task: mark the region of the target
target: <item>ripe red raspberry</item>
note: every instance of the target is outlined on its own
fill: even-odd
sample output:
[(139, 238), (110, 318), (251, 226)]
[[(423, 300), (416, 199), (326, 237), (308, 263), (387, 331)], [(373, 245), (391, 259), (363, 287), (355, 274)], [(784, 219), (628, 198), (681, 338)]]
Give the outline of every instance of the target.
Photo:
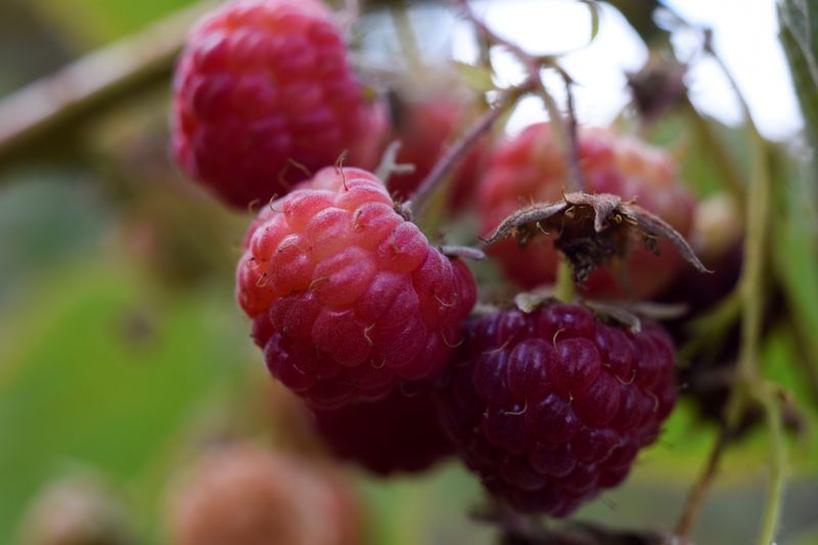
[(461, 323), (474, 305), (476, 288), (470, 271), (460, 260), (447, 258), (431, 245), (415, 224), (400, 216), (381, 181), (363, 170), (324, 168), (313, 180), (267, 207), (252, 226), (237, 273), (238, 303), (254, 321), (254, 340), (263, 349), (269, 371), (293, 391), (308, 399), (315, 408), (336, 408), (354, 402), (383, 399), (400, 380), (424, 379), (440, 370), (460, 341)]
[[(400, 200), (408, 200), (451, 145), (467, 127), (477, 110), (469, 101), (455, 94), (437, 93), (428, 98), (400, 103), (395, 107), (394, 132), (389, 139), (400, 141), (401, 147), (396, 159), (399, 164), (412, 164), (416, 168), (410, 173), (393, 172), (389, 180), (390, 193)], [(460, 208), (467, 203), (479, 177), (481, 167), (487, 154), (487, 141), (479, 140), (452, 172), (448, 201), (452, 209)]]
[(642, 332), (634, 334), (616, 326), (604, 324), (582, 306), (553, 303), (527, 315), (515, 309), (472, 320), (467, 327), (467, 336), (458, 364), (452, 366), (438, 398), (443, 424), (468, 467), (479, 474), (488, 491), (520, 510), (566, 516), (582, 502), (597, 495), (603, 489), (618, 485), (626, 476), (640, 448), (653, 442), (675, 401), (673, 343), (655, 323), (643, 323)]
[(316, 0), (240, 0), (228, 3), (198, 24), (191, 32), (186, 48), (179, 61), (174, 80), (173, 153), (184, 170), (233, 206), (245, 208), (252, 202), (267, 203), (273, 196), (285, 194), (294, 184), (308, 177), (303, 170), (313, 171), (335, 163), (344, 149), (349, 152), (347, 164), (373, 167), (385, 125), (384, 110), (367, 102), (363, 88), (347, 62), (347, 51), (341, 30), (329, 11)]
[(170, 523), (173, 543), (177, 545), (266, 545), (273, 543), (292, 545), (354, 545), (361, 542), (361, 520), (357, 499), (349, 483), (325, 468), (306, 465), (302, 462), (249, 445), (233, 445), (208, 454), (178, 483), (170, 498)]
[[(580, 132), (579, 153), (580, 167), (589, 193), (609, 193), (636, 200), (639, 205), (660, 216), (683, 235), (687, 235), (692, 222), (693, 200), (678, 180), (674, 164), (669, 156), (636, 140), (598, 129)], [(532, 202), (550, 202), (559, 200), (569, 183), (564, 155), (548, 124), (542, 123), (530, 126), (518, 136), (508, 140), (496, 148), (480, 187), (478, 199), (484, 233), (490, 233), (507, 215)], [(682, 262), (681, 258), (668, 241), (658, 241), (661, 255), (657, 256), (641, 246), (635, 247), (624, 263), (624, 270), (601, 268), (594, 272), (583, 286), (588, 295), (599, 297), (628, 295), (640, 299), (650, 297), (669, 283)], [(558, 256), (551, 237), (538, 237), (522, 248), (512, 239), (503, 240), (492, 246), (490, 252), (499, 259), (507, 275), (527, 289), (555, 280)]]
[(357, 463), (376, 474), (387, 475), (398, 472), (414, 472), (424, 470), (454, 452), (453, 446), (440, 426), (432, 394), (430, 389), (407, 384), (391, 393), (387, 398), (376, 402), (358, 404), (332, 411), (315, 411), (315, 428), (336, 456)]

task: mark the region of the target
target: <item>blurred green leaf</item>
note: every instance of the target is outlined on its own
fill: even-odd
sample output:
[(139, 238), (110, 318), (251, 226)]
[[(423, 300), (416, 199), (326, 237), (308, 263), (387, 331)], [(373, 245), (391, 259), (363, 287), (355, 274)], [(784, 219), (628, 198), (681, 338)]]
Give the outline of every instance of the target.
[[(649, 137), (651, 142), (675, 154), (679, 160), (681, 177), (696, 195), (702, 197), (725, 191), (724, 173), (719, 167), (717, 154), (723, 151), (730, 156), (726, 158), (740, 169), (739, 175), (746, 175), (744, 166), (749, 163), (749, 152), (746, 146), (746, 135), (742, 128), (731, 128), (711, 118), (704, 116), (698, 117), (693, 111), (683, 110), (664, 116), (651, 126)], [(709, 145), (702, 135), (704, 129), (712, 137), (718, 138), (719, 148)]]
[[(0, 375), (0, 473), (3, 483), (0, 498), (0, 542), (8, 544), (21, 513), (34, 492), (68, 464), (89, 465), (132, 489), (139, 505), (146, 510), (154, 505), (168, 477), (156, 478), (157, 472), (168, 466), (183, 429), (204, 397), (220, 388), (241, 369), (247, 353), (235, 348), (249, 345), (227, 289), (216, 300), (204, 293), (169, 299), (159, 296), (132, 271), (91, 260), (86, 268), (50, 271), (40, 283), (41, 291), (26, 301), (26, 305), (2, 317), (4, 323)], [(155, 523), (155, 514), (143, 512), (143, 520)]]
[(781, 0), (778, 5), (778, 11), (780, 26), (780, 39), (789, 62), (797, 96), (804, 116), (807, 129), (814, 145), (818, 144), (818, 3), (814, 0)]
[(35, 288), (29, 284), (34, 272), (59, 266), (73, 256), (89, 251), (111, 227), (111, 217), (96, 180), (82, 173), (69, 170), (43, 169), (32, 169), (27, 172), (8, 176), (7, 181), (0, 190), (0, 286), (0, 302), (21, 297), (30, 289)]
[(31, 6), (39, 11), (40, 15), (63, 34), (68, 41), (83, 49), (95, 47), (136, 31), (165, 15), (194, 2), (193, 0), (32, 0)]
[(491, 90), (495, 88), (490, 68), (483, 66), (479, 66), (454, 60), (453, 64), (457, 73), (465, 81), (469, 88), (477, 92), (483, 93)]

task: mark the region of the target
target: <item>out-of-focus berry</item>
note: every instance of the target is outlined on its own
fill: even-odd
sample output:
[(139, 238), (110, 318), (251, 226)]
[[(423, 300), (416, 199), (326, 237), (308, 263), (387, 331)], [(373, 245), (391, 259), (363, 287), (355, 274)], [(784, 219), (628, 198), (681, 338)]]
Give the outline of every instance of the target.
[(249, 445), (233, 445), (208, 454), (179, 482), (171, 497), (169, 522), (173, 545), (357, 545), (360, 541), (360, 515), (356, 498), (348, 483), (326, 469), (306, 465), (302, 462)]
[[(690, 231), (694, 207), (692, 198), (679, 181), (674, 163), (668, 155), (639, 141), (601, 129), (581, 130), (579, 142), (579, 164), (588, 193), (608, 193), (634, 200), (645, 209), (661, 217), (684, 236)], [(530, 126), (519, 135), (497, 146), (491, 159), (488, 170), (480, 183), (479, 204), (484, 233), (488, 234), (508, 215), (533, 202), (555, 202), (572, 187), (562, 150), (549, 124), (542, 123)], [(586, 295), (594, 297), (628, 296), (639, 299), (655, 295), (672, 280), (683, 260), (668, 241), (660, 240), (658, 244), (660, 255), (655, 255), (640, 245), (635, 245), (627, 258), (613, 263), (592, 273), (582, 288)], [(523, 247), (510, 238), (493, 245), (490, 251), (500, 262), (508, 277), (527, 289), (555, 281), (558, 258), (552, 236), (536, 238)]]
[(113, 493), (93, 478), (83, 476), (59, 481), (47, 487), (29, 508), (25, 517), (19, 541), (20, 545), (135, 545), (135, 541), (123, 507)]
[(374, 473), (385, 475), (402, 472), (415, 472), (424, 470), (453, 453), (454, 449), (441, 427), (437, 415), (433, 397), (427, 386), (406, 385), (392, 392), (386, 399), (370, 403), (363, 403), (331, 411), (315, 411), (315, 423), (318, 433), (336, 456), (358, 464)]

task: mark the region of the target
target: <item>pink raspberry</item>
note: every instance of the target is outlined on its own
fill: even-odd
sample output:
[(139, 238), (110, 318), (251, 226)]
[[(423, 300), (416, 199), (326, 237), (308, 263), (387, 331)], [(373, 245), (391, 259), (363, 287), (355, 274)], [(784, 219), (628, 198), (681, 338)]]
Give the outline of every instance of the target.
[[(692, 198), (678, 179), (674, 163), (668, 155), (636, 140), (599, 129), (591, 129), (580, 132), (579, 153), (581, 170), (589, 193), (609, 193), (636, 200), (637, 204), (660, 216), (683, 235), (687, 235), (691, 227), (694, 204)], [(570, 184), (563, 153), (548, 123), (531, 125), (519, 135), (497, 146), (480, 186), (478, 200), (484, 233), (489, 233), (509, 214), (533, 202), (550, 202), (559, 200)], [(658, 242), (661, 255), (657, 256), (640, 245), (635, 246), (621, 268), (616, 263), (593, 272), (583, 287), (589, 296), (604, 297), (627, 295), (639, 299), (647, 298), (657, 293), (671, 281), (683, 260), (669, 242), (663, 240)], [(555, 281), (558, 256), (551, 237), (538, 237), (522, 248), (512, 239), (502, 240), (489, 250), (500, 262), (507, 275), (526, 289)]]
[(433, 464), (453, 453), (453, 446), (443, 431), (438, 419), (431, 390), (413, 385), (404, 385), (382, 400), (371, 403), (364, 403), (329, 411), (315, 411), (315, 428), (334, 454), (341, 458), (355, 462), (375, 473), (385, 475), (401, 472), (415, 472), (427, 469)]
[(618, 485), (626, 476), (640, 448), (653, 442), (676, 400), (673, 344), (657, 324), (643, 322), (640, 334), (603, 323), (582, 306), (553, 303), (527, 314), (513, 309), (469, 321), (465, 344), (438, 397), (443, 424), (469, 468), (478, 473), (488, 491), (520, 510), (564, 516), (602, 490)]
[(228, 3), (199, 23), (191, 32), (186, 48), (179, 61), (174, 79), (173, 152), (182, 168), (229, 204), (243, 209), (252, 203), (265, 204), (275, 195), (284, 195), (293, 184), (309, 177), (303, 170), (314, 172), (323, 167), (335, 164), (342, 152), (348, 150), (347, 163), (371, 168), (377, 160), (378, 144), (385, 128), (384, 110), (367, 102), (364, 89), (347, 62), (347, 50), (342, 33), (330, 12), (316, 0), (239, 0)]
[(274, 376), (318, 408), (335, 408), (355, 402), (383, 399), (399, 381), (426, 378), (443, 368), (461, 337), (461, 323), (474, 305), (476, 288), (470, 271), (460, 260), (448, 258), (432, 247), (416, 225), (399, 214), (381, 181), (368, 172), (350, 168), (339, 170), (328, 168), (320, 171), (312, 180), (263, 210), (247, 237), (246, 249), (237, 270), (237, 297), (242, 308), (254, 321), (254, 340), (264, 351), (268, 368)]
[(310, 465), (302, 460), (262, 449), (252, 444), (236, 444), (222, 447), (203, 456), (178, 482), (170, 497), (169, 524), (174, 545), (266, 545), (272, 543), (291, 545), (355, 545), (361, 543), (363, 526), (359, 501), (350, 482), (329, 468)]

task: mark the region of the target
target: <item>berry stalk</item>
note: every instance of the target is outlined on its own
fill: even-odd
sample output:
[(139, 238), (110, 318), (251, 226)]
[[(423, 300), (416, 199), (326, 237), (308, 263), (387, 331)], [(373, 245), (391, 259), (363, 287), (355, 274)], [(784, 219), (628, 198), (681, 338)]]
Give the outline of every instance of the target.
[[(462, 8), (470, 22), (477, 28), (479, 33), (490, 47), (495, 45), (503, 47), (513, 54), (524, 67), (528, 73), (529, 80), (534, 82), (536, 94), (542, 99), (548, 113), (551, 122), (557, 129), (557, 134), (566, 157), (570, 172), (570, 178), (574, 191), (585, 191), (585, 184), (578, 160), (579, 156), (576, 118), (573, 95), (571, 87), (573, 82), (569, 75), (555, 60), (552, 56), (534, 56), (514, 42), (510, 41), (495, 33), (481, 18), (477, 17), (467, 0), (454, 0), (455, 4)], [(544, 67), (550, 67), (556, 70), (565, 83), (567, 100), (567, 126), (556, 102), (540, 77), (541, 72)]]
[[(735, 379), (725, 411), (725, 429), (720, 433), (728, 435), (736, 428), (749, 399), (755, 398), (762, 404), (768, 424), (771, 445), (770, 481), (761, 525), (757, 541), (758, 545), (768, 545), (774, 542), (780, 511), (785, 478), (786, 454), (777, 388), (762, 377), (759, 371), (760, 341), (762, 336), (764, 303), (765, 249), (770, 228), (770, 211), (768, 202), (771, 196), (770, 166), (766, 142), (757, 129), (746, 101), (728, 67), (712, 47), (711, 31), (700, 28), (704, 37), (703, 50), (714, 59), (727, 78), (741, 106), (750, 134), (753, 160), (749, 186), (745, 196), (746, 230), (744, 245), (744, 263), (737, 294), (741, 307), (741, 342)], [(707, 467), (691, 493), (687, 506), (694, 516), (712, 480), (710, 469), (717, 466), (723, 450), (721, 434), (708, 460)], [(684, 520), (687, 513), (683, 513), (679, 526), (681, 538), (692, 528), (693, 520)], [(680, 19), (684, 25), (691, 25)]]
[(100, 110), (153, 84), (165, 85), (174, 60), (184, 45), (187, 32), (192, 23), (218, 4), (209, 0), (205, 0), (172, 15), (133, 36), (91, 53), (50, 75), (32, 83), (0, 101), (0, 166), (6, 165), (19, 153), (65, 130), (76, 130), (76, 124), (101, 114)]
[(461, 161), (476, 142), (493, 127), (494, 123), (511, 107), (515, 104), (519, 98), (530, 91), (535, 83), (530, 79), (519, 86), (508, 89), (495, 103), (437, 162), (431, 171), (421, 183), (408, 205), (415, 216), (420, 216), (429, 198), (454, 166)]
[(576, 286), (574, 280), (572, 267), (569, 261), (565, 256), (561, 256), (559, 261), (556, 281), (555, 286), (554, 296), (558, 299), (564, 302), (569, 303), (574, 300), (576, 293)]

